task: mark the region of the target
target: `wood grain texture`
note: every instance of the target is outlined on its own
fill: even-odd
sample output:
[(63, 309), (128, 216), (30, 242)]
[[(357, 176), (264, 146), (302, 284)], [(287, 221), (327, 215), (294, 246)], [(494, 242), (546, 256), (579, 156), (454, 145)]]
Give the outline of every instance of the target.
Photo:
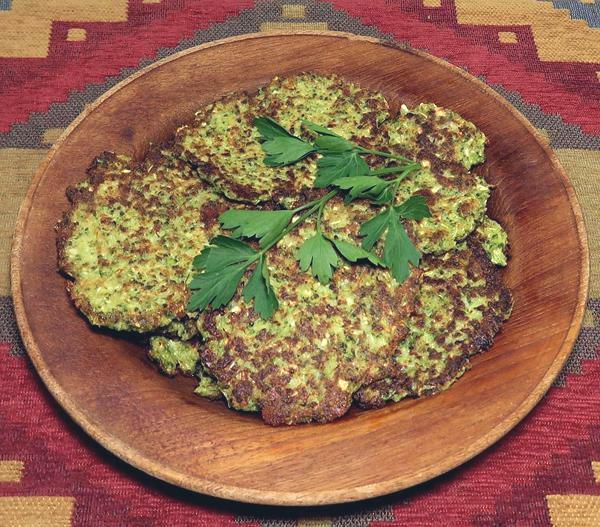
[[(581, 213), (571, 186), (550, 149), (520, 114), (482, 83), (457, 68), (425, 54), (384, 45), (373, 39), (338, 33), (310, 32), (290, 35), (274, 33), (239, 37), (191, 49), (155, 64), (116, 86), (87, 109), (67, 130), (40, 167), (21, 210), (12, 255), (12, 285), (18, 324), (32, 361), (54, 397), (91, 436), (122, 459), (158, 478), (199, 492), (242, 501), (271, 504), (307, 505), (352, 501), (388, 493), (417, 484), (460, 465), (502, 437), (535, 406), (565, 362), (579, 330), (588, 291), (588, 251)], [(193, 380), (159, 377), (136, 344), (91, 329), (70, 303), (57, 270), (53, 226), (67, 205), (64, 188), (81, 180), (93, 156), (106, 149), (142, 156), (149, 141), (162, 141), (199, 106), (229, 91), (258, 88), (275, 75), (305, 71), (334, 72), (382, 92), (396, 104), (429, 101), (454, 109), (477, 124), (490, 139), (483, 171), (496, 189), (490, 203), (491, 216), (500, 220), (509, 232), (513, 256), (505, 276), (515, 298), (515, 311), (491, 350), (475, 359), (472, 370), (449, 390), (434, 397), (406, 401), (377, 410), (352, 412), (332, 424), (271, 428), (254, 416), (229, 411), (223, 403), (205, 401), (192, 394)]]

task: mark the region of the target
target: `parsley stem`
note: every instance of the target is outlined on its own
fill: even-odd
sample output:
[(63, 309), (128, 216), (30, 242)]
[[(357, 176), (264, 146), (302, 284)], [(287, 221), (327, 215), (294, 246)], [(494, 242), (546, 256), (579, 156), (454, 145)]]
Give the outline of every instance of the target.
[(359, 153), (367, 154), (371, 154), (383, 157), (394, 159), (405, 162), (405, 163), (416, 164), (415, 161), (403, 156), (395, 155), (387, 152), (370, 149), (366, 149), (358, 146)]
[(293, 210), (294, 213), (298, 213), (309, 208), (313, 207), (316, 203), (320, 201), (321, 197), (316, 199), (308, 202), (294, 209)]
[(391, 194), (392, 194), (391, 202), (393, 206), (396, 199), (396, 195), (398, 191), (399, 186), (403, 178), (404, 177), (398, 177), (394, 182)]
[(327, 202), (328, 201), (321, 201), (321, 202), (317, 211), (316, 228), (317, 233), (321, 234), (321, 220), (323, 212), (324, 207)]
[(406, 166), (396, 166), (392, 167), (389, 167), (373, 170), (368, 173), (369, 176), (376, 176), (397, 173), (404, 173), (404, 172), (408, 173), (409, 171)]
[[(329, 200), (338, 194), (339, 190), (332, 190), (320, 198), (310, 202), (296, 210), (300, 210), (309, 209), (291, 223), (272, 241), (258, 252), (257, 255), (263, 255), (271, 248), (276, 245), (279, 241), (307, 219), (317, 211), (320, 211)], [(317, 221), (319, 222), (319, 217)]]

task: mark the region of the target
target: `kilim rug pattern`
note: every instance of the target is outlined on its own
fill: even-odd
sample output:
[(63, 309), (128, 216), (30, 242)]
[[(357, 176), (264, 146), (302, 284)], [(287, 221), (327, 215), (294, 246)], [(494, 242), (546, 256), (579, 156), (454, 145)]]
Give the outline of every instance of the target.
[[(517, 526), (600, 527), (600, 6), (593, 0), (387, 0), (282, 1), (184, 0), (0, 0), (0, 527), (8, 526), (271, 526)], [(567, 367), (539, 406), (502, 441), (463, 467), (417, 488), (371, 502), (313, 510), (288, 510), (238, 505), (192, 494), (161, 483), (123, 464), (91, 441), (56, 405), (36, 376), (21, 346), (12, 311), (8, 269), (9, 250), (17, 211), (36, 168), (53, 142), (85, 106), (124, 77), (160, 58), (204, 42), (249, 32), (309, 28), (345, 31), (393, 40), (433, 53), (473, 73), (512, 103), (546, 136), (574, 184), (583, 209), (591, 245), (591, 292), (583, 329)]]

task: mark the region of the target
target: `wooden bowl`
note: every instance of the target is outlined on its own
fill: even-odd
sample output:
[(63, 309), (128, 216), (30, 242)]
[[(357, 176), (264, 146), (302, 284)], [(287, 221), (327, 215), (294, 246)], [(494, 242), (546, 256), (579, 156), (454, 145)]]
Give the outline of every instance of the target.
[[(83, 112), (61, 137), (39, 169), (20, 212), (12, 260), (13, 292), (18, 323), (31, 359), (51, 393), (74, 420), (98, 442), (125, 461), (165, 481), (206, 494), (248, 502), (293, 505), (327, 504), (373, 497), (415, 485), (460, 465), (502, 437), (534, 407), (564, 364), (580, 328), (587, 293), (588, 253), (581, 213), (572, 188), (556, 158), (529, 123), (503, 99), (472, 76), (434, 57), (349, 34), (312, 32), (297, 34), (260, 34), (230, 39), (190, 49), (153, 65), (120, 83)], [(193, 395), (194, 381), (185, 378), (169, 379), (159, 375), (144, 357), (144, 351), (132, 342), (90, 328), (66, 296), (64, 279), (57, 273), (54, 225), (67, 206), (64, 188), (83, 179), (91, 160), (105, 149), (142, 156), (149, 143), (163, 140), (199, 106), (229, 91), (258, 88), (274, 76), (306, 71), (333, 72), (383, 92), (393, 103), (431, 101), (456, 110), (483, 130), (489, 139), (484, 171), (495, 188), (489, 210), (509, 231), (513, 257), (505, 275), (515, 299), (514, 313), (489, 351), (473, 360), (473, 369), (445, 393), (369, 411), (352, 410), (345, 418), (329, 424), (271, 428), (254, 415), (233, 412), (220, 402), (210, 402)]]

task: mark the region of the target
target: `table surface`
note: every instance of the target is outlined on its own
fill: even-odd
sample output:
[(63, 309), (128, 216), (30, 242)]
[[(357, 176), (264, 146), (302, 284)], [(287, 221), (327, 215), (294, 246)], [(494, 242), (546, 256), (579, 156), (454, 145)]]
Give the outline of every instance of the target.
[[(305, 526), (548, 525), (563, 527), (600, 526), (600, 206), (600, 6), (591, 0), (336, 0), (332, 1), (130, 0), (62, 1), (0, 0), (0, 387), (0, 526), (129, 526), (180, 525)], [(37, 377), (21, 346), (12, 311), (8, 263), (16, 213), (38, 164), (65, 127), (94, 99), (129, 74), (176, 51), (217, 39), (251, 32), (301, 29), (337, 30), (384, 38), (422, 49), (456, 64), (485, 81), (527, 117), (548, 140), (573, 182), (584, 213), (591, 249), (590, 297), (581, 334), (565, 369), (539, 406), (502, 441), (464, 466), (417, 488), (368, 502), (316, 509), (285, 509), (241, 505), (193, 494), (157, 481), (125, 465), (88, 438), (56, 405)]]

